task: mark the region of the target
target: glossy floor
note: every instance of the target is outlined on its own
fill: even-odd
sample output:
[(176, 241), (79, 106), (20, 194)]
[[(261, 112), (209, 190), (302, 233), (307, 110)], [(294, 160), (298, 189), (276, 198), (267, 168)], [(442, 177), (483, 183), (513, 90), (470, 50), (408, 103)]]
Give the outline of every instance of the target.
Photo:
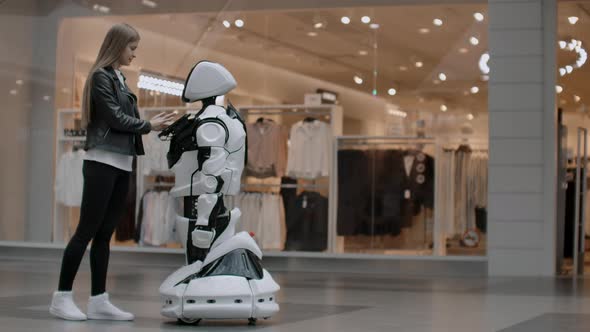
[[(295, 332), (330, 331), (409, 331), (481, 332), (494, 331), (511, 332), (588, 331), (590, 327), (590, 283), (584, 280), (531, 278), (396, 278), (385, 275), (357, 274), (338, 275), (322, 273), (274, 273), (275, 278), (283, 287), (278, 297), (282, 312), (268, 321), (260, 321), (257, 326), (248, 326), (246, 321), (204, 321), (198, 326), (181, 326), (159, 315), (160, 304), (157, 290), (161, 281), (172, 271), (169, 267), (152, 267), (137, 265), (112, 265), (109, 274), (108, 287), (113, 303), (136, 314), (135, 322), (110, 322), (102, 321), (68, 322), (51, 317), (48, 312), (48, 305), (58, 277), (58, 262), (0, 260), (0, 331), (111, 331), (187, 331), (192, 330), (215, 331), (291, 331)], [(89, 267), (83, 263), (75, 285), (76, 301), (85, 310), (89, 291)]]

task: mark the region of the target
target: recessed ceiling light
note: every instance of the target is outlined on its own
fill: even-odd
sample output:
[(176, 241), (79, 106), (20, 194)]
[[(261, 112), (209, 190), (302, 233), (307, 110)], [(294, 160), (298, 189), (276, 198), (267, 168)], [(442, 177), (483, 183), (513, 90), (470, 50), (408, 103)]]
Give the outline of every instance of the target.
[(19, 80), (21, 79), (17, 80), (16, 79), (16, 84), (19, 85), (23, 85), (23, 80)]
[(423, 62), (419, 61), (417, 61), (416, 63), (415, 61), (415, 65), (418, 69), (419, 68), (423, 67)]
[(371, 22), (371, 18), (368, 16), (363, 16), (361, 19), (362, 23), (363, 23), (367, 24)]
[(573, 72), (573, 67), (570, 65), (566, 65), (565, 70), (566, 68), (566, 71), (568, 74)]
[(468, 49), (466, 48), (460, 48), (459, 50), (459, 54), (460, 53), (464, 54), (468, 52)]
[(482, 13), (477, 12), (475, 13), (474, 14), (474, 18), (478, 21), (480, 22), (484, 20), (485, 17), (484, 16)]
[(361, 84), (363, 83), (363, 79), (360, 76), (356, 75), (353, 78), (353, 79), (355, 83), (360, 85)]
[(50, 100), (50, 96), (49, 95), (45, 95), (44, 97), (43, 95), (43, 100), (48, 101)]
[(581, 101), (581, 97), (577, 96), (579, 95), (574, 95), (574, 100), (576, 103)]
[(423, 28), (419, 29), (419, 32), (422, 34), (428, 34), (430, 31), (430, 29), (426, 28)]
[(559, 41), (558, 43), (560, 47), (560, 49), (565, 49), (567, 46), (567, 42), (565, 41)]
[(563, 87), (559, 85), (556, 85), (556, 92), (559, 94), (563, 92)]
[(321, 29), (323, 27), (323, 23), (322, 22), (318, 22), (314, 24), (314, 28), (319, 29)]
[(560, 68), (559, 71), (561, 77), (562, 75), (562, 77), (566, 75), (567, 73), (566, 69), (564, 68)]
[(311, 31), (306, 34), (311, 37), (315, 37), (319, 34), (317, 32)]
[(474, 115), (470, 113), (467, 115), (467, 119), (471, 121), (472, 120), (474, 119)]
[(575, 16), (572, 16), (568, 17), (568, 20), (571, 25), (575, 25), (578, 22), (579, 18)]
[(13, 89), (8, 92), (12, 95), (15, 95), (19, 92), (15, 89)]
[(409, 69), (405, 66), (400, 66), (399, 69), (401, 71), (406, 71)]
[(397, 92), (395, 88), (391, 88), (388, 90), (388, 94), (391, 96), (397, 95), (396, 94)]
[(441, 26), (443, 25), (443, 21), (441, 19), (437, 18), (433, 20), (433, 24), (436, 26)]
[(439, 76), (440, 81), (446, 81), (447, 77), (445, 73), (439, 73), (438, 78)]
[(231, 27), (231, 23), (229, 21), (225, 20), (221, 23), (225, 26), (223, 27), (229, 28)]
[(473, 86), (470, 90), (471, 93), (473, 94), (477, 94), (479, 92), (479, 88), (477, 86)]
[(443, 112), (446, 112), (448, 110), (447, 106), (443, 104), (443, 105), (440, 106), (440, 110)]
[(341, 17), (341, 22), (344, 24), (349, 24), (351, 20), (350, 19), (350, 18), (346, 16), (342, 16), (344, 17)]
[(471, 39), (469, 40), (471, 44), (475, 46), (479, 44), (479, 39), (473, 36), (469, 38)]
[(244, 21), (240, 19), (239, 19), (234, 22), (236, 26), (236, 27), (241, 28), (244, 26)]
[(379, 29), (380, 25), (376, 23), (371, 23), (370, 26), (371, 29)]
[(359, 50), (359, 55), (364, 56), (368, 55), (369, 52), (365, 50)]
[(153, 8), (157, 7), (157, 3), (155, 1), (149, 0), (142, 0), (142, 4), (147, 7), (152, 8)]

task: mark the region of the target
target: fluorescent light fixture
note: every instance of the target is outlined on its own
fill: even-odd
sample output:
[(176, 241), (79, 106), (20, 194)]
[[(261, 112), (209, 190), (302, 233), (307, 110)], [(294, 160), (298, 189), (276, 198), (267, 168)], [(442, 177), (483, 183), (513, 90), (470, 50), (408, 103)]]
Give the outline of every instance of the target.
[(147, 7), (151, 8), (155, 8), (157, 7), (157, 3), (155, 1), (151, 0), (142, 0), (142, 4)]
[(163, 93), (176, 96), (181, 96), (184, 89), (184, 84), (151, 76), (144, 74), (140, 74), (138, 84), (138, 88), (156, 92), (157, 93)]
[(479, 61), (479, 67), (482, 73), (485, 74), (489, 74), (490, 70), (488, 63), (490, 58), (489, 53), (485, 52), (487, 53), (482, 54)]

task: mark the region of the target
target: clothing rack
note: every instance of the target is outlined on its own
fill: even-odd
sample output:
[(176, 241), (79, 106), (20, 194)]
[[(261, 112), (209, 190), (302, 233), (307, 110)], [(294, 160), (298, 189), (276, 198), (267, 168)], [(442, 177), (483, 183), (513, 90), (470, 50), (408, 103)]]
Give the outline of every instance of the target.
[(326, 189), (330, 187), (328, 185), (312, 184), (277, 184), (255, 183), (244, 183), (240, 186), (243, 188), (250, 187), (267, 187), (274, 188), (278, 187), (283, 188), (296, 189), (300, 188), (307, 189)]

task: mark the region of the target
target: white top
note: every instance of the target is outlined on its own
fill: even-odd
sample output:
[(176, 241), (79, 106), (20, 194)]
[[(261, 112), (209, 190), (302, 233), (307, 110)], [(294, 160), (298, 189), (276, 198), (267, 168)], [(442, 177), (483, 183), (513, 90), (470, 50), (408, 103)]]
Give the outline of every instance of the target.
[[(84, 160), (89, 160), (98, 162), (109, 165), (122, 170), (130, 172), (132, 171), (133, 156), (126, 155), (119, 153), (97, 149), (90, 149), (86, 154)], [(116, 69), (114, 69), (122, 85), (125, 85), (124, 80), (120, 71)]]
[(55, 185), (56, 200), (68, 207), (76, 207), (81, 205), (83, 186), (83, 174), (82, 169), (85, 153), (82, 149), (75, 152), (69, 151), (62, 155), (58, 163)]
[(317, 120), (310, 122), (300, 121), (293, 125), (290, 132), (287, 168), (287, 174), (292, 177), (312, 179), (323, 176), (328, 176), (329, 169), (331, 135), (330, 128), (325, 122)]

